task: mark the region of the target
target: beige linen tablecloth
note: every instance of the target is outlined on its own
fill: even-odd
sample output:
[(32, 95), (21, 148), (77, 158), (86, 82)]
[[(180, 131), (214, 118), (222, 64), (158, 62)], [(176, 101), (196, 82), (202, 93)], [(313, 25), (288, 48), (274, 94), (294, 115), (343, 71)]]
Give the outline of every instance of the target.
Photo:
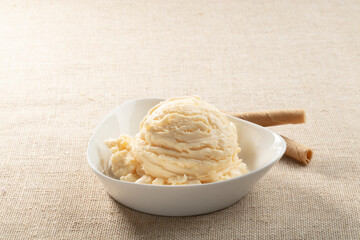
[[(0, 1), (0, 239), (257, 239), (360, 239), (360, 154), (360, 1), (35, 1), (26, 1)], [(231, 112), (291, 108), (305, 108), (308, 114), (306, 125), (279, 126), (273, 130), (314, 148), (314, 160), (306, 167), (300, 165), (284, 156), (259, 183), (240, 201), (227, 209), (206, 215), (189, 217), (159, 217), (141, 213), (127, 208), (112, 200), (87, 164), (86, 151), (89, 138), (96, 125), (111, 109), (130, 99), (145, 97), (171, 97), (184, 95), (197, 95), (225, 111)]]

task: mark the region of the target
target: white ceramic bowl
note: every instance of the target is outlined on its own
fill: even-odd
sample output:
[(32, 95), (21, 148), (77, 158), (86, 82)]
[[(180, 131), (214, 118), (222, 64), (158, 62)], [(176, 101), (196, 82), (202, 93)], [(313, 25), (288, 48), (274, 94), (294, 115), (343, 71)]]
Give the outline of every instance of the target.
[(199, 185), (165, 186), (141, 184), (126, 182), (111, 178), (103, 174), (103, 164), (107, 162), (111, 155), (111, 153), (105, 145), (104, 140), (111, 138), (116, 138), (122, 133), (134, 136), (139, 130), (139, 124), (150, 108), (164, 99), (146, 98), (148, 99), (138, 99), (123, 103), (108, 114), (100, 123), (96, 128), (91, 137), (88, 145), (87, 156), (89, 165), (104, 184), (109, 194), (120, 203), (135, 210), (152, 214), (168, 216), (187, 216), (208, 213), (228, 207), (241, 199), (253, 186), (284, 154), (286, 147), (285, 141), (277, 134), (258, 125), (239, 119), (229, 116), (228, 117), (236, 126), (238, 133), (238, 139), (241, 150), (240, 156), (247, 165), (250, 171), (249, 173), (244, 175), (220, 182)]

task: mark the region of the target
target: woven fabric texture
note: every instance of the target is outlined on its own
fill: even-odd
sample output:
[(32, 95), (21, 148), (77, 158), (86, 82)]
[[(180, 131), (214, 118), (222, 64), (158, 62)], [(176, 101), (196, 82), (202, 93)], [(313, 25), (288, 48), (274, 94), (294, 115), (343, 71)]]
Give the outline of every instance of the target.
[[(0, 1), (0, 239), (360, 239), (360, 123), (360, 1), (354, 1), (163, 1), (44, 1), (29, 0), (25, 1)], [(112, 200), (88, 165), (86, 157), (87, 143), (96, 125), (111, 109), (128, 100), (144, 97), (167, 97), (196, 95), (227, 112), (238, 112), (290, 108), (305, 108), (308, 116), (306, 124), (273, 127), (275, 131), (314, 148), (314, 159), (305, 167), (286, 157), (282, 158), (258, 184), (240, 201), (227, 209), (205, 215), (189, 217), (162, 217), (145, 214), (127, 208)]]

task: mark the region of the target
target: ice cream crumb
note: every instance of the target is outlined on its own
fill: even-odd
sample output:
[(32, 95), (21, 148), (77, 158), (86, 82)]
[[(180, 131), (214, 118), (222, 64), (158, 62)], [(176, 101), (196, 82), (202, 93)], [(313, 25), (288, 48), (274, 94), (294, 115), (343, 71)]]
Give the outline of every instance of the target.
[(120, 180), (129, 182), (133, 182), (137, 181), (138, 177), (137, 178), (134, 174), (130, 173), (128, 175), (120, 177)]
[(165, 181), (164, 178), (156, 178), (152, 183), (152, 184), (157, 185), (165, 185)]
[(197, 180), (190, 180), (192, 181), (188, 181), (187, 184), (201, 184), (201, 181)]
[(136, 183), (151, 184), (152, 182), (152, 178), (150, 176), (146, 175), (143, 176), (136, 181)]
[(173, 185), (178, 185), (183, 184), (187, 182), (187, 176), (185, 175), (181, 175), (183, 176), (170, 177), (168, 180), (169, 183)]

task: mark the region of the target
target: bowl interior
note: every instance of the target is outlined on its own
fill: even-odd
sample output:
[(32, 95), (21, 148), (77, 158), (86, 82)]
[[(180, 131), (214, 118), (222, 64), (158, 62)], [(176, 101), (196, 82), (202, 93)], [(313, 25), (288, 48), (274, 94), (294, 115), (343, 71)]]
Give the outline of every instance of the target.
[[(139, 130), (139, 124), (150, 109), (164, 99), (158, 99), (152, 98), (150, 99), (138, 99), (122, 104), (109, 113), (99, 124), (95, 130), (90, 140), (88, 148), (88, 159), (91, 166), (96, 170), (103, 173), (112, 154), (103, 141), (110, 138), (116, 138), (121, 134), (127, 134), (133, 137)], [(278, 135), (269, 130), (255, 124), (243, 120), (228, 116), (231, 121), (235, 124), (238, 132), (238, 141), (241, 148), (239, 155), (247, 165), (250, 171), (254, 171), (267, 165), (279, 158), (279, 155), (282, 155), (286, 147), (284, 140)]]

